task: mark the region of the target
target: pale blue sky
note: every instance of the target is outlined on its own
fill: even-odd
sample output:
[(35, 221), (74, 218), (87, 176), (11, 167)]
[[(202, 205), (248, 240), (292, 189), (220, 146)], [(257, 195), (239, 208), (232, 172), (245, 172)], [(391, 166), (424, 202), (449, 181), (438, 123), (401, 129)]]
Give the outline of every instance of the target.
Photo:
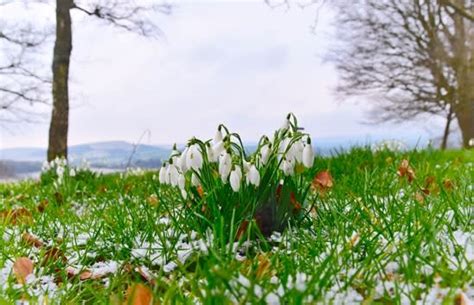
[[(69, 144), (111, 140), (136, 141), (145, 130), (150, 130), (151, 136), (144, 141), (151, 144), (183, 143), (192, 136), (211, 138), (218, 123), (224, 123), (242, 135), (246, 141), (255, 141), (263, 133), (270, 133), (279, 126), (286, 113), (293, 111), (314, 138), (343, 137), (365, 138), (370, 137), (437, 137), (440, 132), (440, 122), (433, 120), (398, 126), (389, 125), (369, 126), (362, 124), (367, 104), (336, 103), (333, 90), (337, 80), (337, 74), (330, 63), (324, 63), (322, 59), (333, 37), (331, 11), (324, 7), (317, 12), (317, 7), (282, 9), (271, 9), (261, 1), (191, 1), (179, 3), (170, 16), (157, 15), (157, 23), (165, 35), (155, 40), (149, 40), (105, 26), (78, 13), (74, 15), (74, 45), (71, 70), (71, 88), (72, 102)], [(46, 118), (44, 123), (32, 125), (18, 124), (8, 132), (1, 130), (0, 144), (4, 147), (33, 146), (46, 148), (48, 123)], [(317, 15), (318, 19), (315, 34), (310, 30)], [(50, 57), (45, 55), (45, 65), (49, 65)], [(43, 15), (54, 9), (51, 5)]]

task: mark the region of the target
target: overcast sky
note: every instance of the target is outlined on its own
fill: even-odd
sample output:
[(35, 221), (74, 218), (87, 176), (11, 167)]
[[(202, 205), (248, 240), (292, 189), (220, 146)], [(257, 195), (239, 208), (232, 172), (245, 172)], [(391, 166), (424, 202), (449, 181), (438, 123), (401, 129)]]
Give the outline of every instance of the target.
[[(333, 66), (322, 59), (332, 39), (331, 14), (327, 8), (309, 7), (303, 10), (296, 7), (289, 9), (271, 9), (261, 1), (196, 1), (181, 2), (169, 16), (157, 15), (157, 22), (164, 34), (159, 39), (149, 40), (109, 27), (77, 13), (73, 15), (73, 27), (74, 45), (71, 68), (71, 107), (69, 144), (114, 140), (136, 142), (144, 131), (150, 130), (150, 137), (145, 138), (144, 143), (157, 144), (183, 143), (192, 136), (208, 138), (212, 136), (217, 125), (223, 122), (249, 142), (256, 141), (262, 133), (268, 134), (278, 127), (288, 112), (294, 112), (315, 139), (338, 137), (370, 138), (382, 136), (388, 138), (438, 137), (440, 131), (438, 123), (428, 122), (411, 124), (374, 126), (362, 124), (365, 118), (366, 104), (336, 103), (333, 90), (338, 78)], [(47, 147), (48, 122), (46, 118), (43, 123), (31, 125), (19, 124), (9, 130), (0, 130), (2, 147)], [(318, 15), (315, 32), (310, 31)], [(45, 9), (54, 12), (54, 5)], [(48, 57), (44, 65), (51, 64)]]

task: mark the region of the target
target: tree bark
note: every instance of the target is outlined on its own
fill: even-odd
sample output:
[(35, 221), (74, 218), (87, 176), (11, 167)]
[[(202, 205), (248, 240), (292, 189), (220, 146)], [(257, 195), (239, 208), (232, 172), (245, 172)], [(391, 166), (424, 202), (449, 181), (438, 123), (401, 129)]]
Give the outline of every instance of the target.
[[(474, 138), (474, 28), (473, 23), (460, 16), (454, 16), (454, 22), (456, 38), (454, 50), (457, 54), (454, 64), (457, 75), (457, 98), (456, 102), (453, 106), (462, 135), (463, 147), (470, 148), (469, 141)], [(467, 7), (463, 0), (458, 0), (454, 3), (461, 7)]]
[(447, 147), (448, 140), (450, 132), (450, 127), (453, 117), (453, 113), (452, 108), (450, 105), (449, 108), (448, 114), (446, 118), (446, 123), (442, 140), (440, 148), (441, 150), (445, 150)]
[(52, 88), (53, 102), (53, 107), (49, 132), (48, 162), (58, 157), (62, 157), (67, 158), (68, 129), (69, 115), (69, 100), (68, 83), (70, 60), (72, 49), (72, 28), (70, 11), (73, 6), (73, 0), (56, 0), (56, 38), (54, 48), (52, 69), (53, 75), (53, 84)]

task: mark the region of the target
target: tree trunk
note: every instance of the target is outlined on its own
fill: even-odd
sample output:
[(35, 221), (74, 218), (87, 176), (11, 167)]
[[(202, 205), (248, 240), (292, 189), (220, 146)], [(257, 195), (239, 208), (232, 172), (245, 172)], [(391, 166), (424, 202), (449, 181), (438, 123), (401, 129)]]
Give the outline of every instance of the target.
[(69, 105), (68, 82), (70, 59), (72, 48), (72, 28), (70, 10), (73, 5), (73, 0), (56, 0), (56, 37), (54, 49), (52, 69), (53, 75), (52, 93), (53, 97), (53, 106), (49, 133), (48, 162), (58, 157), (62, 157), (67, 158), (68, 126), (69, 116)]
[(450, 127), (453, 117), (453, 115), (452, 106), (449, 106), (449, 110), (446, 119), (446, 123), (442, 140), (440, 149), (444, 151), (447, 147), (448, 140), (450, 132)]

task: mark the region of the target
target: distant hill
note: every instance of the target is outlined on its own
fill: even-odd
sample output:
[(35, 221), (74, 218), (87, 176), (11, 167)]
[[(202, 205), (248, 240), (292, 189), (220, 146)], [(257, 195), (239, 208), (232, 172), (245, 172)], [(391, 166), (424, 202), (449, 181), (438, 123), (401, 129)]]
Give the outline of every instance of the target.
[[(131, 165), (133, 166), (138, 163), (145, 167), (157, 167), (161, 164), (161, 160), (168, 158), (171, 149), (152, 145), (139, 145), (135, 147), (133, 144), (123, 141), (112, 141), (108, 142), (91, 143), (69, 146), (69, 159), (72, 164), (78, 164), (86, 159), (93, 167), (121, 168), (126, 166), (132, 155)], [(38, 162), (43, 162), (46, 158), (46, 149), (40, 148), (10, 148), (0, 150), (0, 160)]]

